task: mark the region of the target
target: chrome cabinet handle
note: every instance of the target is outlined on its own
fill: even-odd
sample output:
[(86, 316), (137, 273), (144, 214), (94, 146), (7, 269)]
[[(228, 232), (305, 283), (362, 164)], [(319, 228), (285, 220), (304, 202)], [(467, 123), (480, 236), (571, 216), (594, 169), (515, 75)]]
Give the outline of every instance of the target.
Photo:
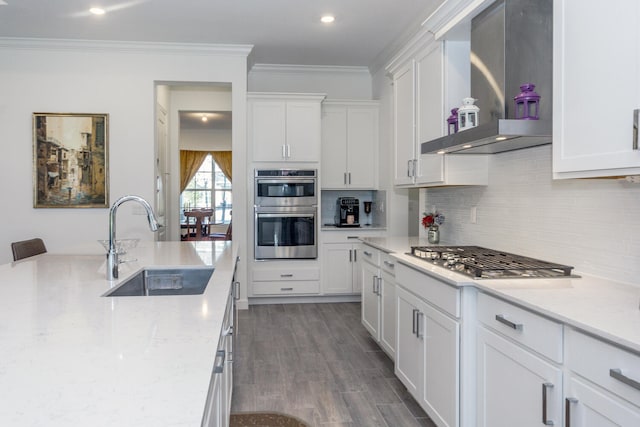
[(381, 277), (377, 277), (377, 295), (380, 296), (381, 296), (381, 291), (382, 279)]
[(281, 274), (280, 277), (283, 278), (288, 278), (293, 277), (293, 274)]
[(416, 309), (413, 309), (412, 320), (413, 324), (412, 325), (412, 334), (416, 335), (417, 334), (416, 329), (417, 320), (416, 322), (417, 317), (417, 313), (420, 312)]
[(417, 160), (415, 159), (411, 162), (413, 163), (412, 174), (414, 177), (417, 176)]
[(344, 172), (343, 177), (343, 184), (345, 184), (346, 186), (347, 182), (347, 174), (348, 173)]
[(367, 256), (367, 257), (371, 257), (372, 255), (373, 254), (365, 250), (363, 250), (363, 254)]
[(423, 313), (419, 311), (417, 312), (416, 321), (416, 334), (417, 338), (423, 338), (424, 336), (424, 335), (420, 330), (420, 317), (425, 315)]
[(386, 265), (390, 268), (394, 268), (394, 263), (392, 263), (388, 261), (385, 260), (384, 263)]
[(578, 399), (570, 397), (569, 397), (565, 399), (565, 427), (571, 427), (571, 405), (574, 404), (578, 403)]
[(379, 295), (378, 285), (378, 278), (377, 276), (373, 276), (372, 278), (373, 286), (373, 293), (377, 295)]
[(523, 324), (514, 323), (505, 318), (503, 314), (499, 314), (495, 316), (495, 320), (515, 330), (522, 330), (523, 328)]
[(542, 383), (542, 423), (545, 425), (554, 425), (554, 421), (548, 420), (547, 415), (547, 390), (554, 387), (555, 386), (551, 383)]
[(222, 335), (225, 336), (233, 335), (233, 327), (231, 324), (227, 329), (223, 331)]
[(284, 287), (279, 289), (282, 291), (293, 291), (293, 288), (291, 287)]
[(283, 159), (286, 159), (286, 146), (284, 143), (281, 147), (281, 153), (282, 151), (281, 155)]
[(291, 157), (290, 152), (290, 145), (288, 144), (286, 144), (286, 158), (290, 158)]
[(236, 281), (233, 284), (234, 287), (233, 291), (235, 300), (239, 300), (240, 298), (240, 282)]
[(357, 262), (357, 249), (353, 249), (353, 262)]
[(638, 150), (638, 129), (639, 123), (640, 109), (636, 109), (633, 113), (633, 150)]
[(348, 172), (348, 183), (350, 186), (351, 182), (351, 174), (352, 173)]
[(407, 163), (407, 177), (411, 177), (410, 169), (412, 161), (413, 160), (408, 160)]
[(214, 363), (214, 373), (222, 373), (224, 370), (224, 364), (226, 356), (226, 354), (225, 350), (218, 350), (216, 353), (216, 361), (220, 360), (220, 363)]
[(627, 376), (622, 373), (621, 369), (610, 369), (609, 373), (611, 377), (637, 390), (640, 390), (640, 382), (637, 381)]
[(352, 257), (352, 251), (350, 248), (349, 253), (349, 262), (353, 262)]

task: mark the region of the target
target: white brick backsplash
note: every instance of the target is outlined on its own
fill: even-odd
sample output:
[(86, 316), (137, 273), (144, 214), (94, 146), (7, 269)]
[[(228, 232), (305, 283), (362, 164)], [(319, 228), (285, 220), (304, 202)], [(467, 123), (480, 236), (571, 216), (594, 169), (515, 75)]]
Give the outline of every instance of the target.
[[(630, 283), (640, 286), (640, 184), (632, 184), (613, 179), (553, 180), (551, 169), (551, 145), (492, 155), (489, 164), (489, 185), (485, 187), (460, 187), (425, 189), (423, 211), (429, 211), (433, 205), (447, 218), (440, 230), (443, 242), (484, 246), (574, 266), (575, 271)], [(470, 208), (477, 206), (477, 224), (470, 223)]]

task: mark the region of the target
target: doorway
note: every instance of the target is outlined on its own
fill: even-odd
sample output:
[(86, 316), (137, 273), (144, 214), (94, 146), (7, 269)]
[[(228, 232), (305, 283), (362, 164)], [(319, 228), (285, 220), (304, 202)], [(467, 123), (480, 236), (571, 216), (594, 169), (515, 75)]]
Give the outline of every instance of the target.
[[(230, 83), (156, 83), (156, 209), (160, 212), (164, 212), (164, 223), (166, 232), (162, 236), (158, 236), (158, 240), (180, 240), (183, 232), (184, 214), (181, 204), (181, 189), (184, 185), (181, 180), (180, 151), (202, 151), (206, 152), (225, 151), (232, 152), (232, 92)], [(162, 110), (166, 111), (166, 119), (162, 119)]]

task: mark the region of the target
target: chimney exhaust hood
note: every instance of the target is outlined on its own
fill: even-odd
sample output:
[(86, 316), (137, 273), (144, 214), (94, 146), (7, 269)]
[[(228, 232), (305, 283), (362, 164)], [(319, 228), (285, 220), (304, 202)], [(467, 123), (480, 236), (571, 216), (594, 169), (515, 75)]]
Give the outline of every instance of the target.
[[(422, 143), (420, 153), (483, 154), (492, 154), (532, 147), (551, 143), (552, 139), (552, 0), (498, 0), (473, 19), (471, 25), (471, 91), (470, 96), (477, 99), (476, 104), (480, 109), (478, 126), (470, 129)], [(519, 86), (525, 83), (534, 83), (536, 92), (541, 95), (539, 120), (516, 120), (513, 97), (520, 92)]]

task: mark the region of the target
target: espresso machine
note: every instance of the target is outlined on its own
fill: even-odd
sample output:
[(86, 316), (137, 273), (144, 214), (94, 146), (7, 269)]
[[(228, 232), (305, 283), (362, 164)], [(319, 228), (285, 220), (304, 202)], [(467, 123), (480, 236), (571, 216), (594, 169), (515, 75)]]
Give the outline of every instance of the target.
[(360, 227), (359, 218), (359, 199), (352, 197), (339, 197), (336, 202), (335, 226), (340, 227)]

